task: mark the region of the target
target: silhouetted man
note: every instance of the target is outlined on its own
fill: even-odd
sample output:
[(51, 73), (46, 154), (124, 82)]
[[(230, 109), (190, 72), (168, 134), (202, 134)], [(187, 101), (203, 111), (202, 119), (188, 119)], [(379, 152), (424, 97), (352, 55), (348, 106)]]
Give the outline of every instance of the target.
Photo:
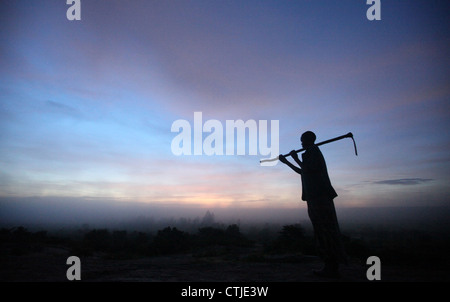
[(327, 277), (339, 277), (339, 263), (346, 263), (346, 257), (341, 240), (341, 236), (333, 200), (337, 195), (331, 184), (328, 173), (325, 160), (319, 148), (314, 144), (316, 137), (313, 132), (308, 131), (302, 134), (301, 138), (302, 147), (306, 149), (302, 156), (302, 162), (298, 157), (297, 153), (293, 150), (290, 155), (300, 167), (298, 167), (289, 162), (283, 155), (279, 155), (279, 160), (287, 165), (300, 175), (301, 173), (302, 187), (302, 200), (307, 201), (308, 214), (314, 229), (314, 233), (319, 253), (325, 263), (324, 268), (320, 271), (314, 271), (315, 275)]

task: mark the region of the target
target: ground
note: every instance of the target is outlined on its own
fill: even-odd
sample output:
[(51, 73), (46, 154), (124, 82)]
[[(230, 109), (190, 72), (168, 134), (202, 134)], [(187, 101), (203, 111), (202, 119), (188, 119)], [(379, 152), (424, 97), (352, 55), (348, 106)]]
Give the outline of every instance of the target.
[[(366, 272), (369, 266), (359, 260), (352, 259), (349, 264), (342, 266), (340, 279), (326, 279), (317, 277), (312, 274), (312, 269), (320, 269), (322, 265), (321, 261), (317, 257), (298, 254), (266, 255), (259, 253), (257, 246), (238, 250), (224, 255), (200, 256), (189, 253), (163, 256), (143, 257), (132, 259), (112, 259), (104, 254), (98, 253), (80, 258), (81, 262), (81, 280), (86, 282), (235, 282), (368, 282)], [(53, 282), (67, 281), (66, 272), (70, 265), (66, 265), (66, 260), (71, 255), (69, 250), (63, 246), (49, 246), (42, 247), (39, 251), (32, 251), (19, 255), (3, 252), (0, 264), (0, 281)], [(431, 282), (450, 281), (447, 270), (402, 267), (393, 265), (384, 265), (381, 258), (381, 280), (387, 282)]]

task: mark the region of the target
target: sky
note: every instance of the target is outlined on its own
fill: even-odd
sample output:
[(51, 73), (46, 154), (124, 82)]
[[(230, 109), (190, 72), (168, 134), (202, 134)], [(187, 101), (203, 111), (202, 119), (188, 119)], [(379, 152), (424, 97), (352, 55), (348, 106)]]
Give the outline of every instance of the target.
[(81, 20), (68, 21), (66, 14), (69, 7), (64, 0), (43, 1), (7, 0), (0, 3), (0, 198), (4, 201), (32, 198), (57, 200), (104, 201), (182, 207), (245, 209), (297, 209), (307, 207), (301, 199), (301, 177), (282, 164), (266, 167), (258, 164), (263, 155), (174, 155), (170, 145), (177, 134), (171, 131), (172, 124), (181, 118), (194, 126), (194, 112), (201, 112), (203, 121), (216, 120), (225, 125), (227, 120), (279, 121), (279, 153), (301, 148), (299, 137), (306, 130), (314, 131), (318, 142), (352, 132), (358, 146), (358, 157), (354, 153), (352, 141), (348, 139), (321, 146), (333, 185), (338, 194), (335, 203), (337, 208), (403, 206), (408, 207), (449, 205), (450, 181), (449, 130), (450, 96), (449, 70), (450, 65), (449, 6), (447, 1), (381, 1), (381, 20), (369, 21), (365, 15), (370, 6), (364, 0), (352, 1), (273, 1), (227, 0), (139, 1), (133, 0), (81, 1)]

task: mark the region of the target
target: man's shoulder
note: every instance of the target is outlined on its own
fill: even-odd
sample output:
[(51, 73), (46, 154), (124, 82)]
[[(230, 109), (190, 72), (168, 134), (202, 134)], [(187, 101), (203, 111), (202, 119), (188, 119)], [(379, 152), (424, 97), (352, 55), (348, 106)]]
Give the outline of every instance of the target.
[(312, 146), (311, 146), (303, 153), (302, 158), (305, 159), (312, 161), (321, 160), (323, 157), (323, 155), (321, 151), (318, 146), (314, 145)]
[(307, 149), (305, 153), (308, 152), (310, 154), (319, 154), (317, 153), (321, 154), (321, 151), (317, 145), (313, 145), (311, 146)]

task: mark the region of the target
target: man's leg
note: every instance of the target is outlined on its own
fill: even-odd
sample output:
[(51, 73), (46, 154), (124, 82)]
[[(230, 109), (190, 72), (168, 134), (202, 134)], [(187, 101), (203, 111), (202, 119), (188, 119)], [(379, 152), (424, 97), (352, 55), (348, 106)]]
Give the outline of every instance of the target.
[(325, 262), (325, 266), (323, 270), (315, 273), (319, 275), (330, 277), (338, 277), (339, 260), (345, 259), (345, 254), (343, 251), (340, 232), (335, 210), (333, 200), (329, 199), (315, 199), (317, 200), (308, 201), (308, 213), (314, 229), (314, 232), (319, 254)]

